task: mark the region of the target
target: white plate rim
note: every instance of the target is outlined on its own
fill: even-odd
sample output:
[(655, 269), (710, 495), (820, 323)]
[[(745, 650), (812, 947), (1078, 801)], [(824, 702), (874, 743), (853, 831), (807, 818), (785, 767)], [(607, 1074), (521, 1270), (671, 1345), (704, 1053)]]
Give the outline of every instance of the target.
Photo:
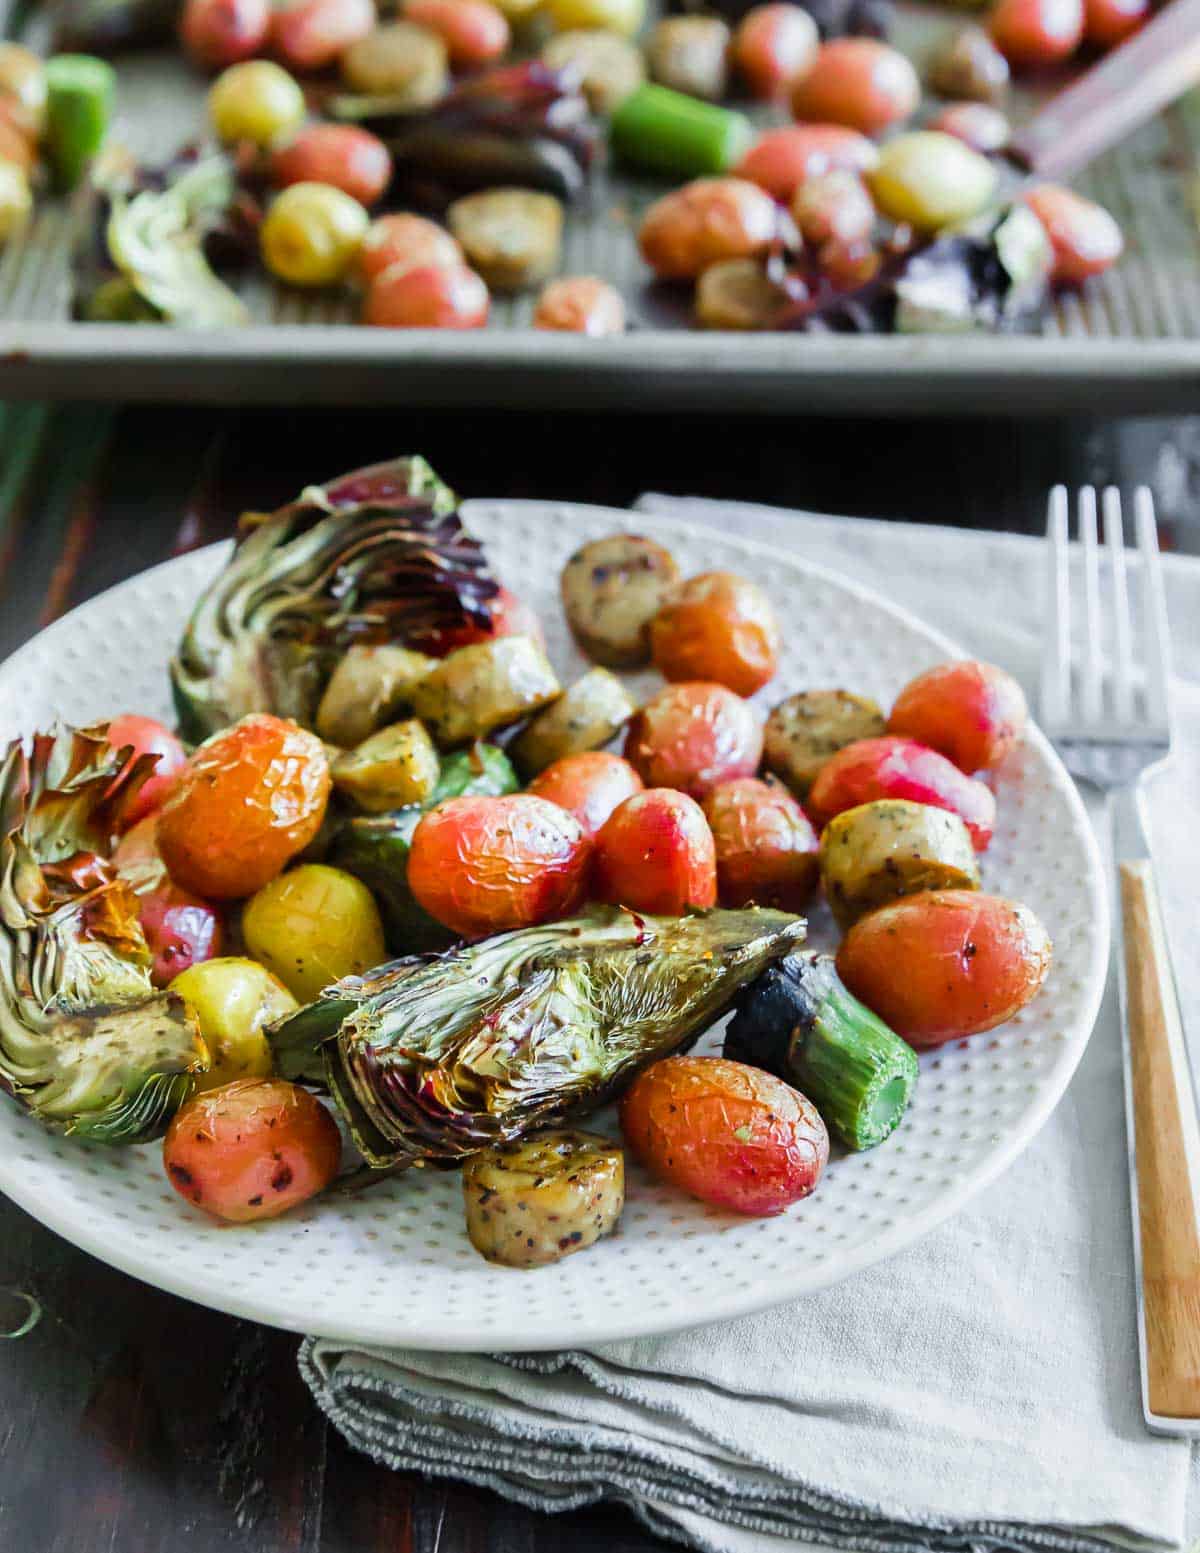
[[(695, 1321), (648, 1313), (646, 1319), (591, 1323), (582, 1339), (587, 1345), (644, 1337), (726, 1321), (767, 1309), (844, 1281), (906, 1249), (943, 1224), (1002, 1174), (1033, 1140), (1059, 1102), (1081, 1058), (1096, 1021), (1106, 985), (1111, 941), (1106, 879), (1099, 843), (1077, 788), (1044, 733), (1031, 721), (1026, 735), (1071, 812), (1087, 861), (1087, 883), (1093, 908), (1093, 929), (1081, 1008), (1068, 1032), (1061, 1057), (1014, 1130), (956, 1184), (913, 1215), (833, 1262), (818, 1264), (790, 1281), (776, 1277), (709, 1300)], [(46, 1205), (35, 1191), (26, 1191), (13, 1163), (0, 1150), (0, 1190), (36, 1220), (100, 1261), (166, 1292), (243, 1319), (298, 1332), (310, 1331), (306, 1324), (283, 1317), (261, 1298), (236, 1296), (200, 1278), (177, 1274), (162, 1262), (108, 1242), (87, 1217)], [(948, 657), (967, 656), (961, 646), (911, 611), (840, 572), (793, 552), (736, 534), (738, 548), (811, 575), (895, 619)], [(0, 664), (0, 681), (18, 672), (35, 645), (42, 650), (88, 615), (109, 608), (122, 591), (162, 572), (209, 557), (213, 570), (232, 547), (228, 539), (160, 562), (81, 604), (37, 634)], [(652, 527), (655, 532), (694, 539), (705, 527), (681, 519), (580, 503), (477, 498), (463, 503), (464, 520), (470, 525), (471, 510), (565, 512), (594, 520), (604, 516), (623, 529)], [(489, 1349), (533, 1352), (577, 1346), (582, 1342), (577, 1323), (560, 1329), (541, 1319), (538, 1333), (488, 1328)], [(396, 1344), (394, 1327), (361, 1321), (324, 1323), (320, 1336), (351, 1344)], [(478, 1351), (456, 1324), (443, 1330), (434, 1325), (403, 1336), (404, 1347), (451, 1352)]]

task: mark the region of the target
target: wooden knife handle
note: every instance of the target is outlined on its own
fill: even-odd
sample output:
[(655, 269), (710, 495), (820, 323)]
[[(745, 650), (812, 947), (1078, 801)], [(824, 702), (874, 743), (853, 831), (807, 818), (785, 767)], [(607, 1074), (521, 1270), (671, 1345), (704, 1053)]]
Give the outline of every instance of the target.
[(1039, 177), (1069, 178), (1200, 80), (1200, 0), (1170, 0), (1147, 25), (1052, 99), (1034, 119), (1014, 134), (1010, 154), (1023, 169)]
[(1151, 1414), (1172, 1419), (1200, 1419), (1200, 1243), (1191, 1166), (1200, 1160), (1200, 1130), (1160, 907), (1150, 862), (1123, 862), (1119, 869), (1126, 978), (1126, 1010), (1130, 1051), (1143, 1295), (1147, 1403)]

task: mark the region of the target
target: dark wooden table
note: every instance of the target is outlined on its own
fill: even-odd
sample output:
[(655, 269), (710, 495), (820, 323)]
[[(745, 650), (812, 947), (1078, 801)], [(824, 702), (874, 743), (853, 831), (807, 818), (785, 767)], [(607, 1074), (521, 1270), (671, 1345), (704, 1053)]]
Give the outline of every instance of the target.
[[(319, 414), (0, 407), (0, 659), (64, 610), (172, 553), (227, 534), (242, 507), (278, 505), (307, 482), (400, 452), (421, 451), (464, 494), (536, 496), (625, 504), (643, 489), (703, 493), (862, 514), (1021, 530), (1040, 524), (1046, 488), (1056, 480), (1151, 484), (1170, 545), (1200, 552), (1200, 420), (1114, 423), (889, 423), (572, 416), (339, 412)], [(145, 1287), (74, 1249), (0, 1197), (0, 1290), (33, 1293), (44, 1312), (33, 1332), (0, 1350), (0, 1548), (5, 1553), (419, 1553), (646, 1553), (656, 1546), (631, 1517), (613, 1509), (542, 1519), (478, 1490), (388, 1473), (349, 1451), (321, 1418), (296, 1376), (294, 1337), (214, 1313)], [(25, 1308), (0, 1291), (0, 1332), (16, 1324)]]

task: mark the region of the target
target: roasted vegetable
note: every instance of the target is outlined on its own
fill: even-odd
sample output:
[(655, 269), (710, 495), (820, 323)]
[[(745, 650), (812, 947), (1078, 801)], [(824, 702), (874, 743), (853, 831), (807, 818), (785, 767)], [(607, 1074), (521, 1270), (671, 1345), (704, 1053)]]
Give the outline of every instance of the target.
[(275, 1217), (322, 1191), (336, 1175), (341, 1157), (341, 1137), (332, 1116), (318, 1100), (304, 1089), (277, 1079), (246, 1078), (194, 1097), (178, 1114), (163, 1143), (163, 1159), (167, 1177), (180, 1196), (217, 1219), (244, 1222)]
[(46, 1123), (91, 1141), (118, 1144), (143, 1142), (160, 1135), (209, 1059), (196, 1019), (177, 995), (154, 992), (149, 975), (150, 956), (138, 920), (137, 899), (130, 884), (116, 876), (108, 856), (115, 827), (111, 796), (116, 781), (127, 798), (153, 769), (148, 757), (135, 757), (132, 770), (108, 749), (105, 725), (35, 736), (28, 750), (19, 741), (10, 745), (0, 767), (0, 1086)]
[(548, 800), (524, 793), (504, 796), (468, 796), (447, 800), (425, 815), (413, 834), (408, 870), (408, 884), (420, 906), (457, 935), (472, 939), (564, 918), (579, 909), (586, 898), (592, 850), (591, 839), (568, 811)]
[(326, 686), (345, 653), (354, 645), (403, 644), (409, 637), (441, 625), (490, 624), (487, 601), (498, 593), (477, 543), (466, 534), (456, 514), (456, 498), (424, 460), (416, 456), (366, 468), (322, 486), (309, 486), (294, 502), (269, 515), (246, 515), (239, 544), (227, 567), (198, 600), (170, 670), (183, 735), (196, 740), (251, 711), (276, 711), (311, 727)]
[(539, 284), (558, 268), (561, 258), (563, 223), (562, 202), (546, 192), (517, 188), (490, 188), (457, 199), (446, 212), (450, 231), (460, 244), (469, 263), (493, 290), (511, 292)]
[(503, 186), (540, 189), (568, 202), (581, 192), (595, 153), (596, 128), (573, 72), (552, 69), (537, 60), (481, 72), (463, 81), (427, 113), (412, 113), (405, 100), (386, 97), (335, 96), (327, 106), (334, 119), (362, 123), (380, 136), (392, 152), (395, 168), (393, 192), (398, 198), (440, 209), (460, 194)]
[(319, 738), (290, 721), (265, 714), (253, 714), (206, 740), (188, 759), (158, 817), (156, 832), (158, 848), (174, 882), (212, 900), (239, 900), (262, 888), (315, 841), (324, 821), (332, 784), (327, 753)]
[(1044, 926), (1028, 907), (999, 897), (952, 888), (911, 896), (875, 910), (850, 929), (838, 950), (837, 968), (847, 985), (916, 1048), (931, 1047), (994, 1028), (1012, 1017), (1039, 992), (1052, 964), (1052, 945)]
[(592, 887), (596, 899), (644, 913), (680, 914), (690, 909), (717, 905), (717, 869), (714, 839), (701, 806), (685, 793), (660, 787), (634, 793), (617, 806), (596, 834)]
[(764, 731), (764, 765), (781, 778), (798, 798), (805, 799), (815, 777), (827, 760), (842, 748), (854, 742), (883, 735), (886, 724), (881, 708), (873, 701), (844, 690), (817, 690), (800, 692), (779, 703), (769, 714)]
[(412, 698), (414, 711), (430, 727), (441, 746), (453, 746), (475, 740), (555, 700), (562, 690), (542, 647), (530, 636), (510, 636), (477, 643), (451, 653), (415, 687)]
[(965, 332), (1017, 327), (1034, 314), (1044, 299), (1053, 264), (1053, 250), (1043, 227), (1029, 209), (1018, 203), (996, 216), (985, 215), (969, 229), (947, 233), (904, 263), (890, 288), (892, 328), (901, 333)]
[(59, 191), (74, 189), (83, 178), (92, 159), (100, 150), (107, 134), (116, 88), (114, 68), (105, 61), (82, 54), (58, 54), (47, 62), (45, 69), (46, 111), (44, 146)]
[(434, 666), (434, 661), (421, 653), (396, 645), (351, 645), (335, 667), (316, 710), (315, 727), (322, 738), (343, 748), (352, 749), (386, 725), (395, 714), (406, 708), (413, 688)]
[(248, 951), (275, 975), (296, 999), (311, 1000), (332, 983), (349, 974), (362, 974), (387, 959), (381, 915), (368, 887), (349, 872), (323, 864), (310, 863), (291, 869), (263, 887), (244, 905), (241, 927)]
[(895, 898), (929, 890), (980, 888), (980, 872), (968, 830), (960, 817), (945, 810), (905, 800), (887, 799), (862, 804), (838, 814), (826, 827), (821, 838), (820, 857), (822, 880), (836, 921), (845, 930), (861, 916)]
[(669, 177), (692, 178), (727, 172), (749, 148), (755, 133), (749, 119), (740, 112), (700, 100), (661, 84), (645, 83), (628, 94), (614, 111), (610, 125), (610, 144), (615, 157), (624, 164)]
[(825, 1124), (811, 1100), (770, 1073), (719, 1057), (675, 1056), (654, 1065), (635, 1080), (620, 1104), (621, 1127), (627, 1143), (639, 1160), (659, 1178), (714, 1206), (753, 1216), (773, 1215), (810, 1194), (818, 1184), (828, 1159), (829, 1141)]
[(840, 812), (877, 799), (898, 798), (942, 808), (958, 815), (967, 826), (976, 850), (982, 853), (990, 843), (995, 824), (996, 802), (993, 792), (984, 782), (967, 775), (943, 755), (914, 740), (887, 736), (855, 742), (838, 752), (822, 767), (808, 793), (807, 808), (817, 826), (822, 826)]
[(802, 919), (771, 911), (710, 912), (679, 919), (645, 918), (615, 909), (495, 937), (430, 961), (399, 961), (365, 978), (349, 978), (273, 1029), (272, 1040), (281, 1071), (314, 1073), (323, 1061), (328, 1083), (367, 1162), (376, 1168), (455, 1159), (597, 1108), (640, 1067), (681, 1046), (718, 1018), (738, 989), (792, 949), (804, 936)]
[(171, 984), (171, 991), (181, 997), (196, 1016), (211, 1059), (210, 1068), (198, 1078), (197, 1091), (204, 1092), (239, 1079), (269, 1076), (272, 1066), (271, 1050), (262, 1028), (268, 1023), (298, 1009), (297, 999), (267, 968), (251, 959), (230, 956), (211, 959), (182, 971)]
[(370, 813), (388, 812), (405, 806), (424, 802), (436, 788), (439, 772), (438, 756), (422, 723), (411, 719), (380, 730), (355, 748), (342, 754), (333, 764), (332, 773), (335, 788), (360, 808)]
[(342, 79), (351, 91), (366, 96), (392, 98), (399, 107), (413, 110), (427, 108), (441, 98), (446, 89), (448, 77), (446, 46), (442, 39), (425, 27), (402, 20), (384, 24), (342, 52), (340, 63)]
[(556, 761), (568, 756), (594, 750), (607, 743), (636, 711), (636, 704), (621, 681), (606, 669), (594, 667), (576, 681), (555, 701), (534, 717), (513, 744), (513, 753), (519, 767), (527, 776), (535, 775)]
[(926, 671), (909, 682), (898, 695), (888, 721), (888, 732), (919, 741), (944, 755), (966, 773), (1000, 766), (1023, 737), (1028, 715), (1026, 699), (1020, 684), (1006, 670), (978, 660), (953, 660)]
[(642, 53), (635, 43), (610, 31), (596, 28), (559, 32), (546, 43), (541, 56), (544, 63), (553, 70), (574, 69), (579, 75), (582, 89), (593, 111), (598, 114), (609, 115), (642, 84), (645, 78), (645, 66)]
[(463, 1187), (468, 1235), (475, 1248), (488, 1260), (518, 1269), (542, 1266), (589, 1247), (615, 1228), (624, 1204), (624, 1159), (620, 1145), (605, 1137), (563, 1129), (535, 1135), (532, 1139), (494, 1146), (470, 1157), (463, 1170)]
[(415, 954), (441, 949), (453, 942), (454, 935), (419, 905), (408, 884), (407, 870), (413, 834), (425, 811), (417, 806), (390, 814), (375, 816), (357, 816), (346, 822), (336, 836), (329, 855), (332, 863), (362, 881), (371, 891), (380, 909), (387, 943), (394, 954)]
[(438, 784), (425, 806), (416, 806), (380, 816), (356, 816), (344, 822), (335, 836), (330, 855), (331, 862), (365, 882), (375, 896), (383, 916), (387, 940), (394, 953), (412, 954), (442, 948), (453, 941), (453, 935), (419, 906), (408, 885), (407, 870), (412, 836), (425, 810), (449, 798), (471, 794), (498, 795), (516, 792), (520, 784), (507, 756), (498, 747), (480, 744), (445, 757)]
[(146, 305), (165, 321), (187, 327), (203, 328), (241, 325), (250, 317), (240, 298), (213, 272), (205, 253), (205, 237), (211, 222), (224, 216), (236, 196), (232, 166), (224, 156), (212, 155), (172, 173), (163, 188), (145, 187), (128, 195), (118, 187), (107, 191), (111, 204), (105, 235), (108, 258)]
[(561, 574), (561, 594), (568, 625), (583, 651), (596, 662), (614, 668), (632, 668), (648, 662), (650, 655), (650, 625), (679, 574), (672, 554), (656, 542), (635, 534), (618, 533), (590, 542), (571, 555)]
[(641, 709), (629, 724), (623, 753), (649, 787), (677, 788), (699, 799), (719, 783), (755, 774), (763, 749), (763, 732), (753, 706), (719, 683), (683, 682), (666, 686)]
[(675, 91), (711, 101), (720, 101), (727, 94), (729, 71), (728, 66), (731, 38), (730, 28), (716, 16), (665, 16), (653, 28), (646, 46), (648, 64), (653, 80)]
[(621, 757), (600, 750), (563, 757), (543, 770), (529, 786), (528, 791), (557, 804), (571, 812), (587, 833), (594, 836), (619, 805), (645, 786), (631, 765)]
[(852, 1149), (863, 1150), (881, 1143), (898, 1126), (919, 1077), (914, 1051), (844, 987), (829, 955), (805, 954), (788, 956), (741, 993), (726, 1032), (723, 1049), (725, 1057), (760, 1067), (798, 1086), (817, 1106), (830, 1129)]
[(725, 685), (739, 695), (749, 697), (769, 681), (776, 671), (781, 634), (775, 612), (764, 590), (755, 583), (731, 573), (714, 571), (689, 578), (672, 590), (651, 625), (651, 648), (654, 665), (667, 681), (710, 681)]

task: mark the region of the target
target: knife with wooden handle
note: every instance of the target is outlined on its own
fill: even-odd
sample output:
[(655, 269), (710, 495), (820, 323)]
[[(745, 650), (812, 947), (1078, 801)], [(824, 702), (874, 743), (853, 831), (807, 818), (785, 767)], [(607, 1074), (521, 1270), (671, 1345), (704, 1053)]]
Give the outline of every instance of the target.
[(1026, 177), (1056, 179), (1069, 178), (1200, 81), (1200, 0), (1173, 0), (1142, 29), (1051, 100), (1029, 123), (1016, 131), (1007, 156)]

